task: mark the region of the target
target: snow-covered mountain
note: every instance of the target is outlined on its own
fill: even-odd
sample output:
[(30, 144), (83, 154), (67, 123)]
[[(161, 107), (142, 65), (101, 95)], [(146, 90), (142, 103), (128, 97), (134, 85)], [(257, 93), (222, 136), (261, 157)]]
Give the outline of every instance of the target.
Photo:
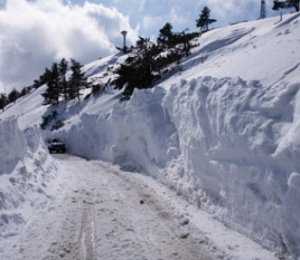
[[(66, 143), (69, 151), (74, 154), (91, 159), (99, 159), (117, 164), (128, 170), (132, 170), (151, 175), (175, 190), (189, 201), (207, 210), (218, 219), (271, 249), (275, 249), (296, 259), (300, 257), (300, 76), (300, 13), (286, 16), (280, 24), (277, 17), (258, 21), (243, 23), (210, 31), (198, 39), (199, 46), (193, 49), (192, 54), (181, 63), (176, 74), (149, 90), (136, 90), (129, 102), (120, 102), (120, 92), (110, 88), (97, 97), (87, 97), (91, 90), (85, 90), (83, 101), (60, 105), (57, 110), (64, 126), (56, 131), (45, 131), (41, 134), (46, 138), (52, 136), (59, 137)], [(43, 116), (49, 108), (42, 105), (43, 86), (9, 107), (0, 117), (4, 121), (15, 116), (23, 132), (35, 125), (39, 126)], [(110, 67), (115, 67), (127, 57), (119, 54), (85, 65), (85, 71), (94, 82), (106, 82), (114, 76)]]

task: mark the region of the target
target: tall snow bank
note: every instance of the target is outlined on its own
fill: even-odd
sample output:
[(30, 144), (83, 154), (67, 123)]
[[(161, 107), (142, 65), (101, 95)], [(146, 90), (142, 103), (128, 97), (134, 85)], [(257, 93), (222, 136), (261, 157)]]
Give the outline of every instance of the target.
[[(299, 142), (300, 132), (295, 131), (299, 125), (298, 108), (300, 103), (298, 96), (300, 84), (290, 84), (286, 82), (282, 82), (277, 85), (266, 87), (256, 81), (246, 82), (240, 79), (217, 79), (206, 77), (172, 86), (164, 104), (176, 126), (180, 140), (181, 159), (185, 164), (172, 163), (168, 171), (167, 179), (171, 181), (177, 190), (214, 214), (223, 221), (256, 239), (268, 247), (279, 248), (299, 257), (300, 253), (299, 247), (300, 221), (299, 215), (300, 201), (296, 199), (300, 190), (295, 173), (300, 172), (299, 151)], [(181, 172), (183, 177), (178, 177), (177, 172)]]
[(5, 237), (13, 235), (17, 232), (19, 227), (27, 221), (34, 207), (38, 207), (48, 199), (49, 199), (46, 193), (46, 189), (49, 181), (55, 176), (56, 166), (49, 156), (46, 150), (38, 128), (29, 128), (23, 131), (20, 130), (16, 119), (11, 118), (4, 121), (0, 120), (0, 209), (0, 237)]
[(25, 148), (25, 140), (22, 133), (16, 125), (16, 120), (9, 120), (0, 123), (0, 144), (1, 142), (0, 151), (0, 175), (7, 173), (11, 173), (21, 159), (23, 159), (26, 151)]
[(175, 189), (189, 200), (206, 209), (222, 221), (257, 240), (268, 247), (287, 251), (295, 256), (300, 256), (299, 180), (300, 166), (299, 142), (300, 138), (299, 125), (299, 84), (280, 83), (267, 88), (257, 81), (246, 82), (241, 79), (203, 77), (172, 85), (168, 90), (158, 87), (151, 90), (136, 91), (129, 103), (111, 102), (111, 106), (99, 103), (96, 110), (97, 101), (92, 101), (86, 107), (80, 118), (60, 132), (72, 152), (85, 157), (110, 161), (129, 169), (142, 171), (154, 176)]
[(95, 113), (84, 113), (80, 118), (79, 123), (73, 123), (70, 129), (63, 130), (61, 134), (71, 152), (84, 157), (95, 159), (100, 159), (110, 161), (120, 165), (127, 170), (140, 170), (159, 175), (158, 169), (166, 168), (167, 162), (177, 154), (167, 150), (174, 145), (178, 147), (178, 141), (175, 127), (170, 120), (169, 116), (161, 105), (165, 94), (164, 90), (160, 88), (156, 88), (153, 92), (138, 92), (143, 96), (135, 95), (130, 102), (121, 103), (117, 100), (111, 103), (113, 106), (108, 106), (99, 113), (99, 109), (104, 106), (100, 105), (97, 110), (94, 108)]

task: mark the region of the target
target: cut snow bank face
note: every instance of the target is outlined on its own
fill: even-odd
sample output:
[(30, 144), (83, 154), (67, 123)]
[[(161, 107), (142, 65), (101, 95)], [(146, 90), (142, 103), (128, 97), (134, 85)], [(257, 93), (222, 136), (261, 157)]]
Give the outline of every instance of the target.
[(22, 133), (17, 126), (15, 120), (8, 120), (0, 123), (0, 144), (1, 142), (0, 151), (0, 175), (7, 174), (11, 173), (16, 166), (18, 162), (24, 158), (26, 150), (25, 149), (25, 140)]
[[(176, 126), (180, 140), (181, 160), (186, 163), (181, 165), (176, 162), (172, 162), (167, 172), (167, 178), (180, 193), (215, 214), (218, 218), (255, 238), (268, 247), (287, 249), (290, 253), (299, 256), (300, 252), (299, 248), (300, 220), (299, 216), (300, 201), (295, 198), (300, 191), (300, 186), (289, 179), (293, 172), (300, 172), (300, 152), (298, 143), (300, 132), (296, 134), (293, 130), (299, 123), (299, 118), (293, 116), (299, 104), (298, 95), (300, 84), (281, 83), (270, 87), (265, 87), (256, 81), (246, 82), (240, 79), (216, 79), (207, 77), (186, 82), (172, 86), (164, 104)], [(291, 131), (295, 134), (291, 143), (289, 137)], [(178, 171), (182, 173), (182, 177), (178, 175)]]
[[(171, 151), (173, 146), (178, 146), (178, 139), (176, 135), (176, 130), (168, 115), (162, 106), (162, 100), (165, 94), (164, 90), (160, 88), (156, 88), (151, 92), (140, 92), (132, 98), (130, 102), (120, 103), (118, 99), (111, 101), (111, 105), (99, 113), (98, 109), (93, 113), (83, 113), (78, 124), (72, 124), (71, 128), (63, 131), (61, 134), (71, 152), (84, 157), (96, 159), (101, 159), (113, 162), (120, 165), (125, 169), (130, 170), (145, 170), (159, 176), (158, 168), (164, 168), (170, 159), (177, 155), (175, 151)], [(92, 109), (93, 103), (88, 105)]]
[(300, 209), (299, 205), (300, 201), (300, 173), (292, 173), (289, 178), (288, 183), (288, 190), (286, 194), (284, 199), (282, 217), (283, 215), (282, 223), (285, 233), (285, 238), (288, 242), (290, 248), (295, 254), (299, 256), (300, 248), (300, 243), (299, 245), (300, 237), (300, 225), (299, 223)]
[(0, 239), (10, 236), (16, 235), (19, 229), (28, 219), (33, 208), (50, 199), (46, 193), (48, 182), (55, 176), (56, 168), (55, 164), (48, 155), (38, 128), (29, 128), (24, 131), (20, 131), (16, 119), (11, 118), (4, 121), (0, 120), (0, 210)]
[(265, 87), (257, 81), (246, 82), (240, 79), (204, 77), (178, 83), (165, 90), (159, 86), (151, 90), (136, 91), (130, 101), (123, 103), (111, 101), (111, 106), (99, 105), (99, 110), (95, 109), (97, 101), (91, 100), (80, 117), (59, 133), (72, 153), (89, 158), (111, 161), (127, 169), (142, 171), (154, 176), (175, 189), (190, 201), (206, 209), (224, 222), (259, 241), (267, 247), (287, 250), (290, 253), (300, 257), (300, 204), (299, 195), (300, 191), (299, 180), (300, 166), (299, 131), (296, 131), (300, 122), (297, 110), (300, 104), (298, 96), (299, 84), (280, 83), (271, 87)]

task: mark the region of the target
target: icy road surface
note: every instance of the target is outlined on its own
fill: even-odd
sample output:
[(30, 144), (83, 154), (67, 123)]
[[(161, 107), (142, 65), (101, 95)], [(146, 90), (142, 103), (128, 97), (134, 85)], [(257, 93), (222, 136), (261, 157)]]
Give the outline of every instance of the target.
[[(235, 259), (274, 259), (271, 254), (249, 240), (238, 235), (228, 235), (225, 227), (220, 229), (217, 224), (213, 224), (197, 213), (193, 220), (193, 214), (188, 205), (174, 193), (150, 178), (137, 174), (123, 172), (112, 165), (97, 161), (91, 161), (69, 156), (56, 157), (62, 169), (55, 184), (58, 188), (53, 199), (38, 212), (24, 228), (23, 233), (16, 236), (15, 241), (7, 241), (8, 245), (5, 251), (1, 253), (1, 259), (16, 260), (20, 259), (31, 260), (56, 260), (60, 259), (81, 260), (94, 260), (98, 259), (109, 260), (184, 260)], [(218, 237), (215, 241), (220, 242), (221, 248), (212, 241), (214, 235)], [(210, 233), (211, 229), (217, 227), (220, 233), (214, 231)], [(202, 229), (196, 225), (197, 220), (201, 222)], [(183, 206), (179, 210), (180, 201)]]

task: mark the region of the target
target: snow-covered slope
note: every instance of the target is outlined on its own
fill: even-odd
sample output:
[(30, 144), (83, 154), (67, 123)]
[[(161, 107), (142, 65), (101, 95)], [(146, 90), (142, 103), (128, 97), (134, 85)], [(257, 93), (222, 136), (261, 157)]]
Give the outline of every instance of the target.
[[(94, 159), (100, 159), (116, 163), (127, 169), (135, 170), (152, 175), (175, 189), (189, 200), (210, 212), (217, 218), (268, 247), (290, 254), (296, 259), (300, 257), (300, 123), (300, 54), (299, 50), (300, 36), (300, 14), (287, 15), (283, 22), (279, 23), (277, 18), (239, 24), (205, 33), (199, 40), (199, 47), (195, 48), (191, 56), (181, 62), (180, 71), (151, 90), (136, 91), (130, 101), (119, 103), (119, 92), (108, 89), (103, 95), (83, 100), (80, 104), (76, 103), (59, 106), (60, 118), (64, 123), (64, 127), (55, 132), (44, 134), (58, 136), (64, 140), (72, 153)], [(40, 123), (41, 117), (47, 108), (41, 106), (40, 89), (19, 101), (0, 116), (5, 119), (13, 114), (18, 114), (22, 129), (26, 129), (29, 125)], [(106, 82), (113, 76), (111, 70), (107, 72), (107, 68), (123, 60), (124, 56), (116, 55), (87, 65), (85, 69), (92, 80)]]

